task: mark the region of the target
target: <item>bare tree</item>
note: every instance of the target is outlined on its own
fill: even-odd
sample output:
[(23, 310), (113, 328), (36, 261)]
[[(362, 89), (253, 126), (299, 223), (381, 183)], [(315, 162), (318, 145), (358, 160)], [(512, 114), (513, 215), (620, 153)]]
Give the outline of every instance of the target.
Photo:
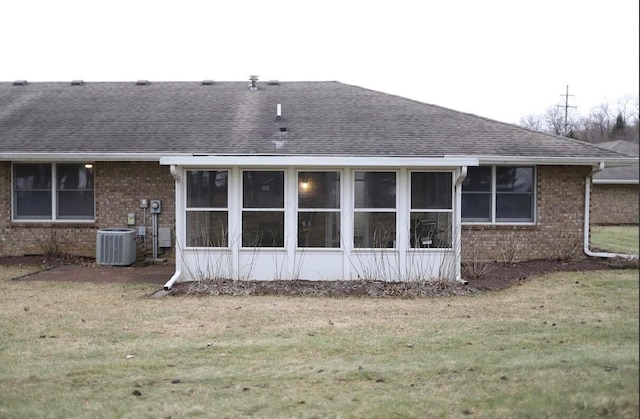
[(564, 112), (559, 106), (551, 107), (542, 115), (529, 114), (520, 119), (519, 124), (524, 127), (537, 131), (558, 135), (562, 135), (593, 143), (617, 140), (623, 140), (635, 142), (639, 142), (640, 122), (640, 102), (638, 96), (629, 95), (618, 99), (615, 105), (604, 103), (592, 108), (586, 117), (579, 117), (568, 114), (568, 121), (564, 121)]
[[(543, 116), (543, 120), (545, 125), (545, 131), (557, 135), (562, 135), (566, 133), (564, 128), (565, 124), (564, 118), (564, 114), (559, 107), (550, 107)], [(567, 123), (568, 128), (571, 124)]]
[(540, 132), (544, 132), (543, 123), (539, 115), (529, 114), (527, 116), (521, 117), (519, 121), (519, 125), (528, 129)]

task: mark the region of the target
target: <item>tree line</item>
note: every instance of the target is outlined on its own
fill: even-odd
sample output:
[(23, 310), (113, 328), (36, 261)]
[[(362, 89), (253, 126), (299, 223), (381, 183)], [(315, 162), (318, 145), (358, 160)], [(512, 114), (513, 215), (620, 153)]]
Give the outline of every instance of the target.
[(618, 99), (615, 103), (603, 103), (592, 108), (586, 116), (577, 115), (573, 108), (570, 108), (565, 122), (565, 107), (560, 105), (551, 107), (543, 114), (530, 114), (520, 118), (519, 125), (537, 131), (564, 136), (592, 143), (598, 143), (610, 141), (623, 140), (638, 143), (640, 130), (640, 104), (638, 96), (626, 96)]

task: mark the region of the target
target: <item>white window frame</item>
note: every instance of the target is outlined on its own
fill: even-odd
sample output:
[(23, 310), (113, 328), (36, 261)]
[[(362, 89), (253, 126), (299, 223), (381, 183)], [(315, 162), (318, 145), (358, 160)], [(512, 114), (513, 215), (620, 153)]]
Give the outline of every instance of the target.
[[(95, 223), (96, 209), (96, 188), (95, 183), (96, 179), (94, 162), (12, 162), (11, 173), (11, 216), (12, 222), (25, 223)], [(51, 165), (51, 218), (28, 218), (18, 217), (16, 213), (16, 179), (15, 174), (16, 166), (25, 165), (39, 165), (37, 164)], [(94, 169), (93, 178), (93, 189), (91, 189), (93, 196), (93, 213), (91, 217), (83, 218), (59, 218), (58, 191), (57, 185), (58, 181), (58, 165), (70, 165), (68, 164), (89, 165)]]
[[(478, 167), (491, 167), (491, 179), (490, 202), (490, 220), (482, 221), (470, 221), (461, 216), (461, 223), (467, 225), (535, 225), (537, 221), (537, 179), (538, 173), (537, 166), (531, 165), (520, 165), (506, 164), (504, 165), (481, 165)], [(520, 221), (516, 220), (501, 221), (497, 221), (497, 195), (498, 193), (496, 185), (496, 169), (499, 167), (526, 168), (532, 168), (533, 170), (532, 213), (532, 219)], [(461, 200), (464, 200), (464, 187), (462, 188)]]
[[(441, 213), (450, 214), (449, 237), (451, 242), (449, 247), (436, 247), (426, 246), (428, 247), (413, 246), (409, 242), (409, 249), (417, 251), (434, 251), (449, 250), (453, 248), (454, 244), (453, 238), (454, 232), (454, 218), (455, 196), (454, 173), (449, 170), (410, 170), (408, 173), (408, 201), (409, 213), (408, 222), (411, 223), (413, 213), (422, 213), (439, 214)], [(450, 175), (451, 199), (451, 204), (450, 208), (434, 208), (430, 209), (412, 208), (411, 199), (412, 199), (411, 190), (413, 173), (446, 173)], [(411, 225), (409, 228), (409, 240), (411, 240)]]
[[(400, 170), (384, 170), (373, 168), (360, 168), (351, 170), (351, 211), (352, 211), (350, 235), (351, 246), (354, 251), (371, 250), (376, 250), (392, 251), (398, 249), (398, 243), (399, 231), (398, 227), (399, 219), (400, 193), (400, 185), (401, 179)], [(395, 187), (395, 197), (394, 208), (356, 208), (356, 194), (357, 190), (356, 185), (357, 179), (355, 174), (359, 172), (388, 173), (394, 173), (396, 182)], [(395, 231), (392, 247), (360, 247), (356, 246), (355, 234), (356, 222), (356, 213), (391, 213), (395, 215), (394, 227)]]
[[(240, 233), (240, 249), (253, 249), (257, 246), (245, 246), (243, 243), (243, 239), (245, 232), (243, 227), (244, 221), (244, 216), (245, 212), (283, 212), (283, 246), (260, 246), (260, 248), (274, 250), (279, 250), (286, 249), (287, 243), (287, 205), (289, 193), (288, 189), (288, 180), (289, 170), (286, 168), (275, 168), (271, 169), (255, 168), (242, 168), (239, 175), (240, 187), (239, 197), (240, 201), (240, 217), (239, 221)], [(265, 207), (253, 208), (248, 208), (244, 206), (244, 172), (281, 172), (283, 175), (283, 204), (282, 208), (269, 208)]]
[[(230, 213), (229, 205), (230, 201), (230, 192), (229, 194), (230, 184), (231, 170), (227, 168), (189, 168), (184, 170), (185, 186), (185, 199), (184, 203), (185, 209), (185, 218), (184, 222), (185, 229), (185, 247), (191, 249), (215, 248), (222, 249), (228, 249), (231, 245), (232, 238), (229, 233)], [(189, 187), (186, 181), (189, 172), (202, 172), (200, 171), (215, 172), (227, 172), (227, 207), (188, 207), (189, 195)], [(189, 241), (189, 237), (186, 236), (188, 233), (187, 228), (188, 212), (225, 212), (227, 215), (227, 246), (190, 246), (186, 245)]]
[[(342, 170), (317, 168), (308, 168), (295, 169), (296, 191), (295, 197), (296, 205), (295, 222), (297, 227), (300, 213), (331, 213), (340, 215), (338, 225), (340, 229), (340, 242), (338, 247), (326, 247), (328, 246), (318, 247), (305, 246), (303, 247), (299, 246), (299, 237), (300, 232), (296, 230), (296, 249), (301, 251), (316, 250), (322, 250), (326, 249), (331, 250), (338, 250), (343, 248), (343, 242), (342, 238), (344, 237), (342, 229), (343, 209), (342, 196), (344, 188), (345, 177)], [(337, 173), (339, 176), (339, 189), (337, 194), (338, 204), (337, 208), (307, 208), (299, 206), (300, 185), (298, 184), (299, 174), (304, 172), (315, 173)]]

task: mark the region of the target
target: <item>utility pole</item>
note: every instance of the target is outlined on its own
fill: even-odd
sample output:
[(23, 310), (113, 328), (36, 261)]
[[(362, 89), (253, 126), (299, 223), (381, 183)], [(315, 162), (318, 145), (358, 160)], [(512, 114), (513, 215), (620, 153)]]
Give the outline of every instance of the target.
[(568, 132), (568, 109), (571, 108), (578, 108), (575, 106), (570, 106), (569, 103), (569, 97), (574, 97), (574, 95), (569, 95), (569, 85), (567, 85), (566, 88), (566, 92), (563, 96), (562, 94), (561, 97), (564, 97), (564, 105), (557, 105), (557, 107), (564, 107), (564, 116), (563, 131), (563, 135), (566, 136)]

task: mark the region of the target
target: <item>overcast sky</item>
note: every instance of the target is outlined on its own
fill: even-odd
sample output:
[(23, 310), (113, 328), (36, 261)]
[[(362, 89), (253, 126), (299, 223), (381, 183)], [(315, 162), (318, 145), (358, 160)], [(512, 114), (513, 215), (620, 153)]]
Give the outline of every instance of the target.
[(563, 103), (562, 95), (569, 84), (570, 105), (578, 107), (576, 112), (586, 115), (592, 107), (628, 95), (639, 96), (639, 0), (446, 0), (367, 0), (277, 0), (181, 1), (145, 0), (7, 0), (0, 10), (0, 37), (3, 53), (0, 62), (0, 81), (26, 80), (31, 81), (132, 81), (143, 79), (153, 81), (246, 80), (253, 73), (265, 81), (335, 80), (507, 122), (518, 122), (523, 115), (543, 113), (547, 108)]

